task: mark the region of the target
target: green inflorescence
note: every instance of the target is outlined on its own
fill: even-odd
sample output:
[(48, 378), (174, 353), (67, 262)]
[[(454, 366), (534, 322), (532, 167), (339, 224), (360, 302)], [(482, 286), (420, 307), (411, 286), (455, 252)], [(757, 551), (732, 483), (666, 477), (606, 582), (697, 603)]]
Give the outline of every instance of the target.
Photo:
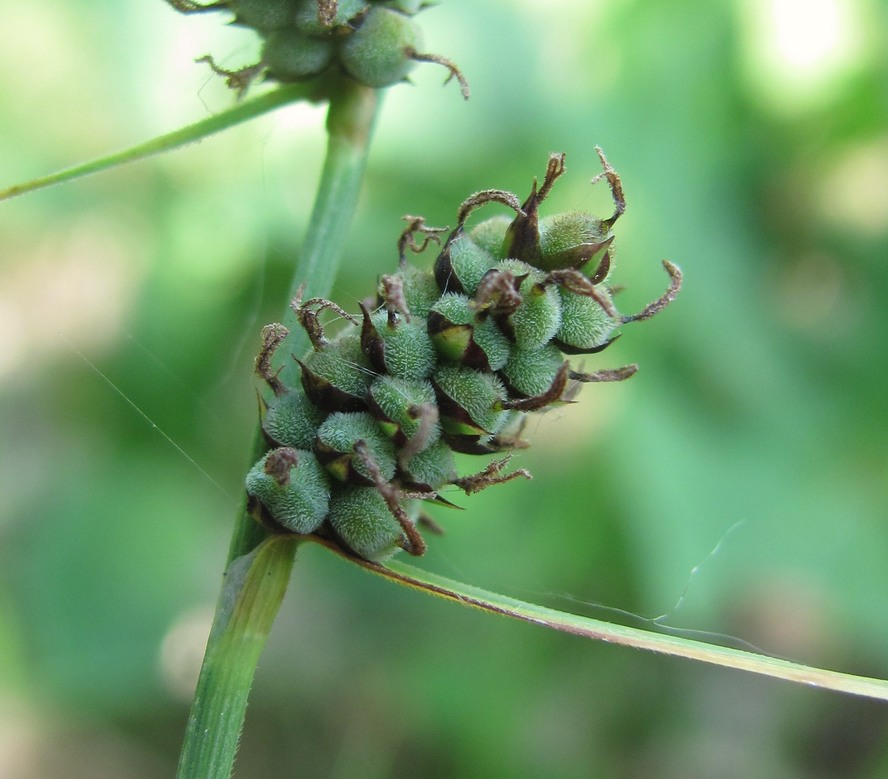
[(286, 83), (307, 81), (329, 73), (340, 73), (369, 87), (380, 88), (404, 81), (417, 62), (433, 62), (444, 66), (459, 82), (464, 96), (468, 97), (468, 85), (459, 70), (448, 60), (438, 55), (422, 53), (422, 35), (413, 18), (427, 3), (405, 0), (222, 0), (200, 3), (189, 0), (166, 0), (181, 13), (227, 11), (233, 14), (233, 24), (253, 29), (262, 39), (260, 60), (254, 64), (235, 70), (222, 69), (208, 56), (201, 58), (228, 81), (229, 86), (243, 93), (256, 78)]
[[(246, 486), (256, 517), (278, 531), (321, 535), (363, 558), (380, 562), (400, 549), (422, 555), (426, 545), (419, 531), (422, 501), (449, 502), (439, 493), (451, 485), (469, 494), (529, 473), (523, 470), (504, 471), (510, 456), (490, 462), (480, 473), (460, 478), (452, 453), (489, 454), (526, 447), (520, 436), (526, 415), (570, 399), (580, 383), (623, 380), (635, 373), (636, 365), (590, 373), (575, 372), (562, 355), (596, 353), (611, 344), (620, 325), (649, 318), (673, 301), (682, 280), (677, 266), (663, 262), (672, 282), (665, 294), (632, 317), (618, 313), (608, 283), (613, 225), (625, 207), (620, 179), (598, 150), (616, 207), (607, 220), (576, 212), (539, 219), (538, 208), (564, 170), (564, 155), (551, 155), (544, 182), (522, 203), (512, 194), (493, 189), (470, 196), (459, 209), (457, 226), (447, 237), (431, 270), (422, 271), (406, 263), (407, 249), (420, 253), (443, 232), (412, 216), (399, 242), (400, 269), (380, 279), (376, 309), (353, 317), (328, 300), (296, 300), (292, 305), (314, 348), (300, 361), (302, 386), (285, 386), (271, 366), (271, 357), (287, 331), (282, 325), (268, 325), (257, 368), (276, 396), (265, 405), (263, 428), (270, 450), (250, 472)], [(515, 218), (492, 217), (467, 232), (464, 227), (472, 210), (491, 201), (512, 207)], [(349, 324), (334, 337), (328, 339), (318, 313), (330, 308)]]

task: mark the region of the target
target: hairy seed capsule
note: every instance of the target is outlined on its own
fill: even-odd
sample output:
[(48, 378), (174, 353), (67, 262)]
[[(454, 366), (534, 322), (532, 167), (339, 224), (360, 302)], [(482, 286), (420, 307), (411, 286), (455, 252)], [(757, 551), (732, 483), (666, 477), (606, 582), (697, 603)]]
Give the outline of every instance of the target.
[[(300, 0), (229, 0), (228, 5), (235, 14), (237, 23), (263, 31), (271, 30), (288, 26), (293, 22)], [(311, 3), (316, 7), (317, 3)]]
[(295, 389), (273, 399), (269, 404), (262, 421), (262, 428), (269, 443), (274, 446), (283, 446), (309, 450), (313, 445), (318, 428), (326, 415), (310, 402), (301, 389)]
[(472, 300), (464, 295), (453, 293), (444, 293), (428, 315), (428, 330), (438, 354), (446, 360), (454, 361), (479, 370), (498, 370), (507, 362), (510, 346), (509, 341), (486, 313), (479, 314)]
[(357, 333), (348, 333), (319, 350), (311, 352), (302, 363), (302, 385), (311, 402), (325, 411), (357, 411), (366, 408), (365, 396), (376, 373), (361, 348), (361, 338)]
[(421, 48), (421, 37), (419, 29), (410, 18), (396, 11), (377, 6), (369, 11), (358, 29), (353, 32), (343, 44), (340, 53), (342, 63), (348, 73), (358, 81), (369, 86), (379, 88), (389, 86), (405, 79), (416, 63), (410, 54)]
[(328, 511), (330, 492), (329, 482), (325, 472), (314, 455), (307, 451), (280, 447), (269, 452), (248, 472), (246, 479), (247, 493), (262, 504), (274, 521), (293, 532), (304, 534), (312, 533), (321, 525)]
[(521, 349), (535, 349), (540, 348), (551, 340), (561, 324), (562, 316), (561, 304), (557, 289), (553, 286), (544, 284), (545, 273), (523, 262), (515, 260), (504, 260), (497, 265), (497, 270), (511, 272), (517, 278), (523, 277), (519, 289), (522, 302), (515, 311), (499, 318), (499, 323), (503, 330)]
[[(562, 308), (562, 320), (559, 328), (554, 337), (556, 343), (562, 351), (572, 354), (597, 351), (607, 344), (618, 324), (593, 298), (563, 289), (559, 290)], [(606, 299), (610, 299), (607, 292), (602, 286), (598, 292)]]
[[(443, 366), (432, 376), (438, 399), (442, 430), (450, 436), (451, 445), (459, 451), (465, 451), (483, 435), (496, 433), (505, 421), (505, 413), (502, 404), (506, 397), (505, 388), (495, 375), (457, 366)], [(460, 448), (461, 443), (466, 445)]]
[[(411, 316), (425, 317), (441, 295), (432, 271), (421, 270), (413, 266), (406, 266), (398, 272), (397, 277), (401, 279), (404, 299)], [(380, 304), (384, 302), (384, 291), (380, 290), (378, 294)]]
[(488, 251), (477, 244), (466, 234), (460, 231), (448, 240), (435, 262), (434, 271), (436, 280), (441, 291), (463, 293), (470, 296), (474, 296), (481, 278), (495, 265), (495, 259)]
[(421, 452), (415, 455), (407, 462), (402, 474), (406, 486), (416, 489), (436, 491), (445, 485), (454, 483), (458, 477), (455, 461), (451, 448), (443, 441), (439, 440)]
[(424, 322), (419, 319), (414, 319), (409, 322), (398, 316), (390, 317), (385, 310), (379, 311), (371, 316), (364, 308), (364, 321), (361, 338), (362, 348), (376, 370), (387, 373), (398, 378), (417, 380), (427, 378), (435, 368), (435, 350)]
[(404, 538), (402, 529), (389, 510), (385, 500), (375, 488), (367, 487), (343, 486), (335, 491), (330, 503), (329, 520), (330, 525), (348, 547), (358, 555), (372, 561), (379, 562), (383, 561), (399, 550)]
[(587, 264), (597, 265), (613, 240), (608, 227), (598, 218), (590, 214), (581, 212), (567, 212), (540, 220), (541, 257), (539, 266), (545, 270), (551, 270), (569, 268), (580, 268)]
[(539, 395), (549, 389), (564, 361), (560, 352), (556, 346), (548, 344), (540, 349), (530, 350), (514, 347), (507, 363), (502, 372), (511, 391), (519, 395), (527, 397)]
[[(383, 375), (374, 382), (370, 389), (368, 404), (384, 434), (393, 440), (397, 446), (402, 447), (409, 441), (415, 441), (416, 451), (420, 451), (438, 439), (440, 435), (440, 427), (438, 423), (435, 393), (432, 384), (428, 381), (405, 380)], [(415, 440), (418, 435), (423, 435), (423, 441)]]
[(479, 222), (468, 234), (477, 245), (488, 252), (496, 261), (508, 258), (503, 251), (503, 246), (507, 230), (511, 222), (509, 217), (502, 215), (498, 215)]
[(337, 412), (330, 415), (319, 428), (314, 448), (319, 459), (331, 475), (339, 481), (370, 485), (375, 482), (364, 460), (355, 454), (355, 445), (362, 440), (370, 457), (375, 463), (386, 482), (393, 478), (396, 466), (395, 448), (390, 439), (386, 437), (373, 417), (367, 412), (345, 413)]
[(333, 27), (344, 25), (357, 16), (369, 5), (362, 0), (339, 0), (335, 16), (327, 24), (321, 19), (317, 0), (302, 0), (293, 16), (293, 21), (297, 29), (305, 35), (317, 36), (328, 34)]
[(270, 77), (282, 82), (298, 81), (317, 75), (327, 67), (332, 60), (334, 52), (333, 45), (330, 41), (310, 38), (291, 28), (284, 28), (270, 32), (263, 47), (262, 60), (268, 69)]

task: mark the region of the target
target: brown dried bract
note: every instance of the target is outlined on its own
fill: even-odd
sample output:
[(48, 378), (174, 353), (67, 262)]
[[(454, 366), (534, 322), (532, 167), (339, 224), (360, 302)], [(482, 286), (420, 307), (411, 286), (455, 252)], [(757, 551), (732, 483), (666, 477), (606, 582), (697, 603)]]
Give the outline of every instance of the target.
[(507, 466), (511, 459), (511, 455), (499, 460), (493, 461), (482, 471), (472, 475), (458, 479), (453, 483), (468, 495), (479, 492), (491, 486), (507, 482), (519, 477), (528, 479), (532, 479), (530, 472), (525, 469), (519, 469), (507, 474), (502, 473), (503, 469)]
[(255, 372), (264, 379), (276, 396), (280, 396), (286, 393), (287, 389), (279, 378), (281, 368), (273, 371), (271, 361), (279, 346), (289, 334), (289, 330), (283, 325), (279, 323), (273, 323), (263, 327), (261, 335), (263, 343), (259, 353), (255, 360)]

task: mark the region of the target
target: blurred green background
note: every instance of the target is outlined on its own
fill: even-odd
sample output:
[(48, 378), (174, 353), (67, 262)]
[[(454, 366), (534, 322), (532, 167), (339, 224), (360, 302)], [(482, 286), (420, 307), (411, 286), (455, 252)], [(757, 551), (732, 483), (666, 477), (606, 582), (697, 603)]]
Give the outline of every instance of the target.
[[(621, 310), (635, 312), (666, 287), (661, 258), (680, 263), (687, 281), (677, 304), (586, 363), (587, 370), (638, 361), (640, 373), (624, 385), (587, 386), (576, 405), (533, 419), (519, 463), (536, 476), (460, 501), (467, 511), (437, 513), (448, 535), (433, 539), (422, 565), (442, 574), (547, 605), (637, 625), (662, 614), (668, 626), (854, 673), (888, 677), (888, 9), (879, 0), (558, 0), (447, 0), (421, 16), (428, 50), (454, 58), (472, 82), (470, 103), (429, 64), (387, 97), (336, 297), (347, 309), (372, 292), (376, 275), (394, 269), (402, 214), (424, 214), (431, 224), (452, 224), (458, 204), (476, 189), (498, 187), (525, 194), (552, 151), (566, 151), (568, 169), (547, 206), (610, 213), (606, 186), (590, 187), (599, 143), (623, 178), (629, 208), (616, 230)], [(322, 109), (297, 106), (156, 159), (0, 205), (0, 778), (172, 776), (245, 470), (257, 412), (251, 365), (261, 325), (279, 318), (323, 157)], [(374, 579), (317, 548), (303, 550), (253, 688), (236, 777), (690, 777), (863, 777), (888, 775), (888, 706), (588, 641), (462, 609)], [(194, 58), (211, 51), (223, 66), (249, 63), (256, 43), (215, 16), (180, 18), (164, 3), (4, 2), (0, 36), (0, 186), (8, 185), (166, 132), (229, 106), (233, 98)]]

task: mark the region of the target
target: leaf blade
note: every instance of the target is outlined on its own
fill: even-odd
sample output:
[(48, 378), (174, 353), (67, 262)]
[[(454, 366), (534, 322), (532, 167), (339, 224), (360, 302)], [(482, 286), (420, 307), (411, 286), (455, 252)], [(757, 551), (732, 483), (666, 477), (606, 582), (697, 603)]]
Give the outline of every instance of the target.
[(274, 90), (250, 101), (246, 101), (180, 129), (125, 149), (39, 177), (0, 190), (0, 201), (5, 200), (58, 184), (65, 183), (184, 146), (268, 112), (288, 103), (308, 97), (308, 91), (302, 83)]
[(356, 560), (369, 571), (404, 585), (475, 608), (588, 638), (744, 671), (828, 690), (888, 701), (888, 680), (861, 676), (814, 667), (745, 650), (719, 646), (696, 640), (611, 623), (540, 606), (459, 582), (428, 572), (399, 561), (390, 561), (384, 566)]

